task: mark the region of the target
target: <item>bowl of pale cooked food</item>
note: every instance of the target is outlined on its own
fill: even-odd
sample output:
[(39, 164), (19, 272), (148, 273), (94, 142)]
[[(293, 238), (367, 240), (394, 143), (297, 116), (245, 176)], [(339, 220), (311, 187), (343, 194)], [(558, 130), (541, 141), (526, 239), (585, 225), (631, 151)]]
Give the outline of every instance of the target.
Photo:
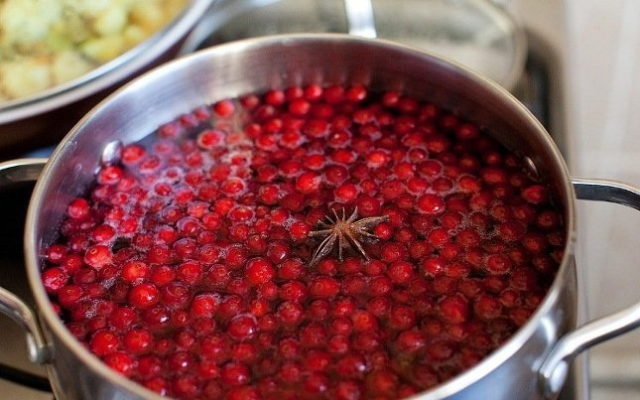
[(175, 56), (180, 44), (215, 0), (0, 0), (0, 156), (18, 152), (31, 148), (56, 143), (80, 116), (118, 86), (140, 73)]

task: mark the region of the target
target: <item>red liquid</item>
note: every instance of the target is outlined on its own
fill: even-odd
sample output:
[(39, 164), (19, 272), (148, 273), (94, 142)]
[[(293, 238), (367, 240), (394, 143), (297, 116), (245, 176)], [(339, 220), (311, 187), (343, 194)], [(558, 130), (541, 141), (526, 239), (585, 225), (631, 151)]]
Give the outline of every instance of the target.
[[(163, 395), (187, 399), (396, 399), (428, 389), (472, 367), (508, 339), (534, 312), (554, 278), (564, 247), (564, 226), (547, 188), (527, 175), (522, 160), (499, 145), (476, 126), (435, 106), (393, 93), (371, 94), (364, 87), (309, 87), (270, 92), (200, 108), (159, 129), (154, 140), (124, 148), (120, 165), (103, 166), (89, 195), (70, 204), (58, 243), (46, 250), (43, 283), (71, 332), (109, 366)], [(363, 234), (346, 225), (353, 237), (325, 246), (324, 255), (313, 259), (314, 251), (358, 208), (351, 224), (372, 217)]]

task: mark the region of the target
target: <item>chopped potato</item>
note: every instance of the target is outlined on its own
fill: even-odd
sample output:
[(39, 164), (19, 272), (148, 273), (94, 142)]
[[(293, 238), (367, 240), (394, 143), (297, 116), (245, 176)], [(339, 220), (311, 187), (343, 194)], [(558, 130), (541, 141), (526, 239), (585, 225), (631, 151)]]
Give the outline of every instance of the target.
[(51, 86), (50, 71), (49, 64), (44, 60), (37, 60), (32, 58), (24, 60), (5, 62), (0, 65), (0, 82), (3, 88), (3, 92), (12, 98), (24, 97), (43, 90)]
[(97, 34), (104, 36), (108, 36), (117, 34), (123, 31), (127, 24), (127, 12), (124, 8), (115, 7), (113, 8), (108, 8), (97, 15), (93, 23), (93, 27)]
[[(101, 12), (110, 7), (116, 6), (120, 5), (109, 4), (114, 2), (107, 0), (61, 0), (58, 2), (62, 3), (65, 8), (71, 10), (75, 13), (82, 15), (86, 17), (92, 17), (97, 15)], [(144, 1), (146, 0), (139, 0)]]
[(54, 22), (60, 19), (62, 15), (62, 8), (58, 0), (4, 0), (0, 5), (0, 43), (5, 45), (21, 47), (27, 51), (38, 42), (46, 38), (50, 28)]
[(142, 28), (135, 24), (131, 24), (125, 28), (123, 35), (125, 40), (125, 45), (129, 48), (133, 47), (144, 40), (147, 36), (145, 32)]
[(64, 20), (58, 21), (52, 26), (51, 34), (60, 37), (60, 40), (65, 40), (73, 45), (81, 43), (91, 37), (93, 33), (91, 27), (87, 25), (85, 19), (79, 14), (73, 14), (65, 16)]
[(60, 52), (55, 55), (51, 68), (53, 81), (56, 85), (64, 83), (81, 76), (90, 71), (93, 67), (82, 55), (74, 51), (70, 50), (68, 51)]
[(182, 11), (189, 0), (0, 0), (0, 107), (2, 102), (26, 96), (76, 78), (115, 58), (156, 32)]
[(88, 40), (81, 46), (82, 53), (91, 59), (96, 60), (102, 63), (106, 62), (116, 57), (123, 52), (125, 46), (125, 42), (123, 37), (119, 35), (114, 35), (112, 36), (104, 36)]
[(131, 11), (132, 21), (143, 28), (148, 32), (153, 32), (160, 28), (163, 24), (165, 19), (162, 11), (159, 6), (160, 0), (148, 0), (143, 2), (138, 2), (132, 7)]

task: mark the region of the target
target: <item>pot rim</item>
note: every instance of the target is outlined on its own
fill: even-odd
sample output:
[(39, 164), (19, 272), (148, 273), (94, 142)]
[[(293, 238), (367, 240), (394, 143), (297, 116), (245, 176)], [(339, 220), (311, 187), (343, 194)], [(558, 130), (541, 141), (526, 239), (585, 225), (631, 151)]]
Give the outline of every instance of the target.
[(168, 24), (141, 43), (110, 61), (71, 81), (38, 92), (27, 97), (0, 103), (0, 124), (8, 123), (41, 114), (61, 107), (94, 94), (126, 78), (156, 59), (173, 46), (192, 29), (209, 8), (216, 0), (190, 0), (182, 11)]
[(564, 277), (572, 264), (576, 239), (575, 222), (575, 193), (564, 158), (546, 130), (530, 111), (503, 87), (459, 64), (426, 52), (417, 50), (388, 40), (363, 38), (345, 34), (312, 34), (280, 34), (240, 40), (211, 47), (169, 62), (146, 73), (116, 90), (85, 115), (71, 130), (56, 148), (37, 181), (28, 208), (24, 238), (24, 249), (28, 279), (41, 317), (52, 332), (67, 348), (93, 372), (141, 397), (160, 400), (167, 398), (161, 396), (111, 369), (73, 337), (61, 320), (53, 311), (52, 305), (41, 282), (39, 253), (34, 229), (43, 200), (43, 192), (50, 175), (54, 172), (56, 163), (65, 150), (66, 145), (72, 142), (80, 129), (107, 103), (130, 91), (138, 90), (145, 85), (150, 76), (180, 70), (197, 59), (211, 57), (216, 54), (241, 51), (251, 47), (319, 40), (355, 42), (363, 43), (376, 48), (387, 48), (412, 54), (418, 60), (447, 66), (449, 70), (479, 85), (490, 94), (500, 98), (518, 113), (522, 115), (530, 126), (535, 129), (561, 174), (562, 182), (558, 182), (558, 190), (563, 191), (566, 198), (566, 240), (563, 257), (553, 282), (537, 309), (525, 324), (503, 344), (470, 369), (428, 390), (413, 395), (409, 399), (436, 400), (451, 396), (479, 381), (499, 367), (523, 346), (538, 328), (543, 318), (553, 307), (564, 286)]

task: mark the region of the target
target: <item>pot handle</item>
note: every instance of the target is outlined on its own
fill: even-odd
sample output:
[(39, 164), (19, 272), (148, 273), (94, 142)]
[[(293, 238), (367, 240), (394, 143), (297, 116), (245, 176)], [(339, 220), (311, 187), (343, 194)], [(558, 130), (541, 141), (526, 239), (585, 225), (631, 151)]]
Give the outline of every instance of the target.
[[(10, 317), (22, 327), (26, 332), (28, 352), (29, 358), (32, 362), (40, 364), (46, 363), (50, 358), (50, 349), (43, 335), (34, 312), (31, 309), (24, 301), (4, 288), (0, 287), (0, 311)], [(32, 159), (19, 159), (0, 163), (0, 188), (15, 183), (36, 181), (47, 160), (48, 159), (34, 158)]]
[(368, 38), (377, 38), (377, 33), (374, 16), (373, 6), (371, 0), (344, 0), (344, 4), (348, 25), (348, 32), (352, 35)]
[[(577, 355), (593, 346), (609, 339), (623, 334), (640, 326), (640, 302), (613, 314), (594, 320), (562, 337), (548, 353), (539, 370), (543, 393), (546, 399), (553, 399), (557, 397), (564, 384), (570, 364)], [(640, 189), (623, 183), (607, 180), (585, 179), (573, 179), (572, 182), (578, 199), (600, 201), (621, 204), (640, 211)]]

